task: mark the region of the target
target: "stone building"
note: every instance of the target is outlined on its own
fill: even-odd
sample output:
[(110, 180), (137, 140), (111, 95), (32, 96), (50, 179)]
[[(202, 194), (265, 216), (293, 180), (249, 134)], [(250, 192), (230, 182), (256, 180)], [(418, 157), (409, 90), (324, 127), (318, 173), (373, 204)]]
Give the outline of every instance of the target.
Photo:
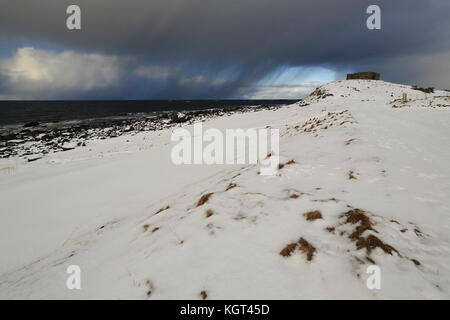
[(380, 73), (374, 72), (359, 72), (357, 73), (347, 74), (347, 80), (359, 79), (370, 80), (380, 80)]

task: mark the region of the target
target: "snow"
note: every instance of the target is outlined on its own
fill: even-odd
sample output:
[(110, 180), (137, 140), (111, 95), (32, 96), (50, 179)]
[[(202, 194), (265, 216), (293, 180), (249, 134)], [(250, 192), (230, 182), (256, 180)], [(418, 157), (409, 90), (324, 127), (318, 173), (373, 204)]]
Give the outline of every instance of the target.
[[(115, 138), (91, 141), (86, 147), (46, 155), (32, 162), (14, 158), (0, 159), (0, 299), (81, 299), (85, 298), (128, 299), (201, 299), (200, 292), (205, 291), (209, 299), (448, 299), (450, 294), (450, 125), (449, 92), (440, 91), (428, 95), (410, 87), (381, 81), (351, 80), (329, 83), (300, 103), (273, 110), (228, 115), (203, 122), (204, 129), (280, 128), (280, 160), (287, 164), (274, 176), (259, 176), (257, 165), (173, 165), (170, 159), (170, 129), (126, 135)], [(351, 236), (359, 224), (347, 223), (343, 214), (358, 208), (369, 218), (374, 230), (364, 230), (361, 237), (373, 236), (397, 250), (388, 254), (378, 246), (370, 252), (365, 248), (359, 248)], [(316, 249), (310, 262), (300, 249), (285, 257), (280, 255), (282, 248), (304, 238)], [(381, 290), (369, 290), (366, 285), (367, 267), (375, 263), (381, 270)], [(67, 290), (66, 284), (68, 265), (78, 265), (81, 269), (81, 290)], [(307, 222), (304, 214), (318, 209), (324, 218)], [(213, 193), (205, 204), (197, 206), (200, 196)], [(403, 93), (407, 94), (408, 102), (399, 103)]]

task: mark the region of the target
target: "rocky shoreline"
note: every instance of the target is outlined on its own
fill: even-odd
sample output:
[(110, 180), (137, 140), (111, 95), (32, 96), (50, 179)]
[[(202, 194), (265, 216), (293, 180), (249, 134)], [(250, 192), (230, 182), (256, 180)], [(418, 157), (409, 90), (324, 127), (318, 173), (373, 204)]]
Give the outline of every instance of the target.
[(280, 108), (280, 106), (260, 106), (250, 107), (247, 106), (243, 107), (231, 107), (205, 110), (181, 112), (168, 112), (153, 116), (145, 116), (133, 118), (119, 119), (95, 119), (90, 121), (68, 122), (53, 124), (40, 124), (37, 122), (31, 122), (26, 124), (19, 128), (10, 129), (0, 133), (0, 158), (5, 159), (15, 157), (26, 159), (30, 162), (40, 159), (46, 154), (71, 150), (77, 147), (84, 147), (88, 144), (90, 140), (99, 139), (107, 139), (140, 132), (159, 130), (176, 126), (182, 124), (189, 124), (215, 117), (236, 113), (255, 112), (263, 110), (274, 110)]

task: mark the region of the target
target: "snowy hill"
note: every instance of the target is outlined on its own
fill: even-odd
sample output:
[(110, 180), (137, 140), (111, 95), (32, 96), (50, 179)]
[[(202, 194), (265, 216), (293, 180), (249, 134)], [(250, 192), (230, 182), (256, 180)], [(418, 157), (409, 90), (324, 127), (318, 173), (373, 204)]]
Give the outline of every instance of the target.
[[(450, 92), (425, 93), (407, 86), (378, 81), (350, 80), (326, 84), (299, 103), (274, 110), (229, 115), (208, 120), (204, 124), (204, 128), (280, 128), (280, 169), (276, 176), (261, 176), (256, 165), (174, 166), (170, 160), (170, 129), (94, 141), (86, 147), (49, 155), (32, 163), (17, 159), (1, 159), (0, 164), (0, 298), (26, 298), (195, 299), (312, 299), (316, 298), (367, 299), (415, 298), (436, 299), (450, 298), (450, 98)], [(82, 290), (66, 289), (66, 267), (77, 264), (82, 270)], [(368, 290), (366, 268), (375, 264), (381, 269), (381, 290)], [(408, 100), (401, 101), (404, 92)]]

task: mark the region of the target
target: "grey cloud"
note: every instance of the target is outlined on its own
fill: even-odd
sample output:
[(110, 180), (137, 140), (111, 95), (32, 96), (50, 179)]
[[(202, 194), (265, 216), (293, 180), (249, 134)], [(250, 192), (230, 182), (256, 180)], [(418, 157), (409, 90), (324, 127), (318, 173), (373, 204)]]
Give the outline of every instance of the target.
[[(123, 84), (109, 94), (124, 97), (167, 98), (225, 98), (238, 94), (272, 72), (284, 66), (325, 66), (339, 73), (366, 68), (382, 71), (385, 79), (417, 84), (430, 80), (437, 86), (446, 86), (450, 77), (438, 68), (433, 68), (433, 77), (429, 70), (429, 57), (440, 58), (432, 64), (444, 64), (450, 48), (448, 33), (450, 29), (450, 2), (446, 0), (425, 1), (421, 0), (400, 1), (378, 0), (153, 0), (79, 0), (73, 1), (35, 0), (1, 0), (0, 25), (0, 39), (15, 38), (38, 41), (52, 45), (56, 48), (134, 58), (136, 63), (132, 68), (157, 66), (164, 69), (180, 71), (163, 79), (142, 79), (130, 73), (124, 76)], [(74, 3), (80, 5), (82, 12), (82, 31), (68, 31), (65, 27), (65, 7)], [(365, 11), (370, 4), (379, 4), (382, 10), (382, 30), (370, 31), (364, 26), (367, 18)], [(206, 83), (194, 79), (214, 79), (223, 74), (227, 74), (227, 81)], [(396, 63), (406, 56), (410, 64)]]

